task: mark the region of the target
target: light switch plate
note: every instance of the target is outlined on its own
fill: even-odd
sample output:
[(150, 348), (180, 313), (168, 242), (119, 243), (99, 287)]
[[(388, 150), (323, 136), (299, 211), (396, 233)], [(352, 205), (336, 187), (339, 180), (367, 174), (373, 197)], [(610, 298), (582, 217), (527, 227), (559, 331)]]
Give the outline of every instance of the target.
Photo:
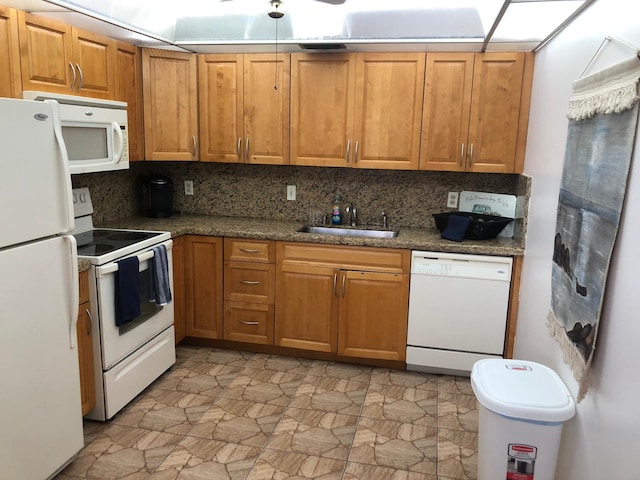
[(287, 188), (287, 200), (290, 200), (295, 201), (296, 199), (296, 186), (294, 185), (288, 185)]
[(194, 192), (193, 181), (189, 180), (185, 180), (184, 183), (184, 189), (185, 195), (194, 195)]

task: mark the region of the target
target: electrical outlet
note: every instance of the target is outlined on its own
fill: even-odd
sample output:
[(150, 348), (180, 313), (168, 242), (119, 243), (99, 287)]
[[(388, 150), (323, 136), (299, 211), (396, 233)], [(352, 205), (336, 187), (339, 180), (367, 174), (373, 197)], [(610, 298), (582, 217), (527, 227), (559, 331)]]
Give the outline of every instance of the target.
[(456, 208), (458, 207), (459, 193), (457, 192), (450, 192), (448, 193), (447, 202), (447, 207), (452, 208)]
[(296, 199), (296, 186), (294, 185), (288, 185), (287, 188), (287, 200), (290, 200), (295, 201)]
[(194, 195), (194, 190), (193, 181), (191, 180), (185, 180), (184, 183), (184, 189), (185, 195)]

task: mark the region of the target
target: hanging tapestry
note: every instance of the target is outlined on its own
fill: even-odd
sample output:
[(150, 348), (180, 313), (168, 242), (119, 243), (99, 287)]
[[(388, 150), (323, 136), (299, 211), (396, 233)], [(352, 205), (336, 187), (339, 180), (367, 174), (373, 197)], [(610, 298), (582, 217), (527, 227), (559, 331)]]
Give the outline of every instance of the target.
[(569, 104), (569, 126), (559, 198), (552, 267), (552, 290), (551, 307), (547, 324), (553, 337), (560, 343), (566, 363), (570, 366), (579, 385), (578, 401), (583, 399), (588, 387), (588, 370), (594, 354), (609, 265), (616, 237), (626, 189), (628, 172), (633, 150), (638, 112), (638, 98), (637, 87), (640, 74), (640, 61), (635, 57), (575, 82)]

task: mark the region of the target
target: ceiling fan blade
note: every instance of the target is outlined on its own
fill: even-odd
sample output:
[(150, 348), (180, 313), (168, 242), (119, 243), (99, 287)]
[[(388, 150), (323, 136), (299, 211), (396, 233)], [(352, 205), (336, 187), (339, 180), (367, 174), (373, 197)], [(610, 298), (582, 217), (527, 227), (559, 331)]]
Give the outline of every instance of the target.
[(315, 0), (317, 1), (330, 4), (337, 5), (344, 4), (346, 0)]

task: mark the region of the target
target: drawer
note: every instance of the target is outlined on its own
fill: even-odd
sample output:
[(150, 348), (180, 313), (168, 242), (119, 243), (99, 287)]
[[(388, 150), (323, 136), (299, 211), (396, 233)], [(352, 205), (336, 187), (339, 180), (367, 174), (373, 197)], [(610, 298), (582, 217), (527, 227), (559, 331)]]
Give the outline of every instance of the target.
[(89, 292), (88, 275), (88, 271), (84, 271), (79, 273), (79, 305), (89, 301)]
[(224, 283), (224, 299), (228, 301), (248, 302), (268, 304), (274, 304), (275, 286), (275, 265), (271, 264), (254, 263), (246, 262), (225, 262)]
[(275, 263), (275, 243), (271, 241), (265, 240), (266, 241), (247, 239), (225, 238), (224, 243), (224, 257), (225, 261), (245, 261), (250, 262)]
[(274, 344), (274, 306), (270, 305), (241, 302), (224, 302), (224, 339), (228, 340), (261, 344)]

